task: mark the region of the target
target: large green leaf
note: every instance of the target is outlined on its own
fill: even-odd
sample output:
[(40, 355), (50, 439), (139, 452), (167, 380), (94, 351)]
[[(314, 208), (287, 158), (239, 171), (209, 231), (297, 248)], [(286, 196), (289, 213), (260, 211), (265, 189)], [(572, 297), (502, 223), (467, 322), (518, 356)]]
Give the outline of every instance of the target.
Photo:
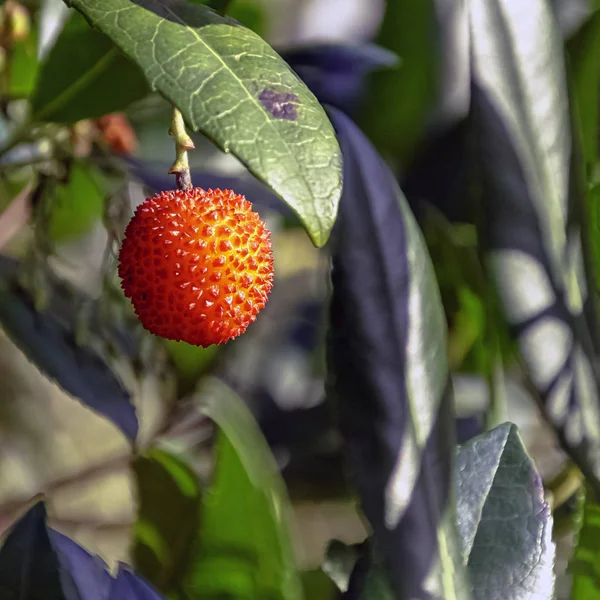
[(38, 83), (32, 99), (32, 118), (37, 121), (72, 123), (82, 119), (94, 118), (124, 109), (134, 101), (145, 96), (150, 91), (145, 78), (137, 66), (122, 55), (108, 37), (90, 27), (78, 13), (73, 12), (49, 54), (41, 66)]
[(135, 543), (133, 553), (136, 569), (164, 594), (174, 593), (188, 565), (191, 548), (200, 533), (200, 490), (197, 476), (182, 460), (163, 450), (154, 449), (134, 463), (134, 468), (137, 478), (139, 509), (135, 530)]
[[(552, 515), (545, 500), (540, 478), (514, 425), (506, 423), (470, 441), (458, 450), (456, 468), (458, 528), (462, 545), (464, 560), (468, 567), (474, 600), (552, 600), (554, 590), (554, 545), (552, 541)], [(392, 597), (384, 573), (371, 551), (356, 564), (351, 587), (345, 597), (349, 600), (386, 600)]]
[(176, 105), (194, 130), (200, 130), (227, 152), (231, 152), (244, 163), (255, 176), (264, 181), (297, 212), (315, 244), (321, 246), (327, 240), (336, 215), (341, 189), (341, 157), (333, 129), (316, 98), (285, 63), (259, 36), (230, 19), (222, 18), (209, 9), (180, 0), (146, 0), (140, 3), (129, 0), (67, 0), (69, 4), (82, 12), (90, 22), (113, 39), (123, 52), (141, 66), (151, 86)]
[(206, 378), (199, 390), (198, 395), (204, 413), (216, 422), (219, 427), (216, 449), (216, 466), (212, 485), (204, 496), (202, 515), (202, 532), (184, 588), (190, 597), (200, 600), (216, 598), (294, 600), (302, 598), (301, 583), (295, 568), (289, 531), (287, 497), (273, 457), (252, 416), (241, 400), (228, 386), (213, 378)]

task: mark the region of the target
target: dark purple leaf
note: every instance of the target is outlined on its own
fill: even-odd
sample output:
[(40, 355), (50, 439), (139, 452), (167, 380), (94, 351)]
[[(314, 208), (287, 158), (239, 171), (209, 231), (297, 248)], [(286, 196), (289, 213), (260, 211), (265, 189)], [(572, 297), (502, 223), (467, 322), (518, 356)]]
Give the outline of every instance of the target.
[[(132, 440), (137, 436), (138, 424), (135, 410), (130, 395), (104, 360), (93, 348), (75, 344), (75, 315), (78, 308), (78, 300), (54, 280), (50, 282), (50, 297), (48, 307), (42, 312), (37, 311), (31, 297), (16, 281), (17, 263), (3, 256), (0, 266), (0, 321), (4, 329), (14, 342), (45, 375), (54, 380), (66, 391), (94, 410), (111, 420)], [(131, 350), (129, 340), (123, 335), (114, 338), (121, 342), (121, 350), (125, 352)]]
[(353, 477), (397, 598), (469, 597), (455, 526), (452, 483), (455, 430), (452, 395), (446, 356), (446, 326), (433, 268), (421, 235), (392, 173), (356, 125), (341, 112), (333, 108), (328, 112), (336, 129), (344, 157), (344, 190), (332, 241), (332, 295), (328, 350), (329, 394), (336, 403)]
[(14, 525), (0, 551), (0, 599), (5, 600), (69, 600), (62, 591), (59, 573), (59, 566), (57, 558), (52, 551), (47, 529), (45, 523), (45, 510), (43, 504), (39, 503), (31, 509)]
[(354, 113), (361, 99), (366, 76), (373, 70), (396, 66), (399, 58), (392, 52), (373, 44), (354, 45), (337, 43), (309, 46), (280, 51), (282, 56), (312, 91), (321, 103), (332, 105), (349, 114)]
[(69, 538), (49, 528), (51, 543), (60, 563), (62, 584), (66, 594), (66, 600), (162, 600), (162, 598), (151, 586), (125, 567), (121, 566), (116, 577), (112, 576), (107, 570), (105, 563), (98, 557), (93, 556)]
[(4, 600), (162, 600), (161, 596), (139, 577), (122, 565), (114, 578), (108, 571), (106, 565), (101, 559), (90, 554), (72, 540), (47, 526), (44, 503), (39, 502), (15, 524), (0, 552), (0, 597)]

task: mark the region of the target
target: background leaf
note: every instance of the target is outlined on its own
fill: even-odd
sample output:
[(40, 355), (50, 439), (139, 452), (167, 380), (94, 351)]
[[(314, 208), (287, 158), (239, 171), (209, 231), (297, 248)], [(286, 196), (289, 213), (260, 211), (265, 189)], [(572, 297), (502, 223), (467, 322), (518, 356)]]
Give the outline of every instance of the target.
[(389, 0), (387, 4), (381, 29), (376, 39), (377, 44), (395, 53), (400, 59), (399, 68), (372, 73), (367, 88), (367, 96), (360, 120), (361, 127), (383, 155), (407, 160), (422, 132), (426, 117), (434, 102), (436, 89), (436, 63), (435, 30), (432, 25), (435, 21), (434, 0)]
[(69, 4), (82, 12), (96, 26), (113, 39), (123, 52), (141, 66), (151, 86), (176, 105), (194, 130), (200, 130), (227, 152), (231, 152), (244, 163), (255, 176), (264, 181), (296, 211), (316, 246), (324, 245), (335, 219), (341, 188), (341, 162), (339, 149), (333, 130), (317, 100), (286, 64), (260, 37), (229, 19), (221, 18), (209, 9), (180, 0), (150, 1), (141, 5), (130, 0), (70, 0)]
[(75, 340), (75, 329), (73, 305), (65, 302), (65, 291), (51, 295), (51, 303), (43, 313), (37, 311), (31, 297), (17, 282), (15, 263), (4, 259), (4, 265), (8, 271), (8, 277), (0, 278), (0, 321), (4, 330), (38, 368), (69, 393), (116, 424), (131, 439), (135, 439), (138, 431), (138, 423), (135, 410), (130, 395), (99, 353), (89, 347), (78, 346)]
[(571, 600), (592, 600), (600, 595), (600, 546), (598, 532), (600, 525), (600, 506), (594, 497), (592, 489), (588, 488), (584, 493), (583, 489), (580, 493), (577, 522), (577, 535), (574, 552), (569, 563), (569, 570), (572, 574)]
[(200, 491), (197, 475), (179, 458), (160, 449), (154, 449), (134, 463), (138, 486), (139, 511), (135, 529), (135, 545), (133, 553), (135, 566), (161, 593), (172, 594), (176, 592), (182, 576), (189, 565), (190, 551), (200, 532)]
[(598, 140), (600, 101), (600, 12), (595, 12), (590, 18), (568, 42), (567, 47), (572, 76), (572, 86), (578, 109), (578, 113), (583, 149), (587, 170), (590, 175), (597, 162), (598, 154)]
[(102, 188), (103, 176), (101, 172), (93, 166), (82, 161), (75, 160), (70, 168), (67, 182), (56, 186), (52, 194), (47, 196), (46, 200), (49, 204), (48, 210), (49, 214), (48, 233), (52, 241), (58, 242), (73, 237), (78, 237), (88, 232), (102, 217), (104, 206), (104, 192)]
[(345, 187), (332, 244), (332, 294), (328, 351), (329, 395), (336, 403), (348, 458), (363, 506), (398, 598), (435, 596), (469, 598), (455, 526), (453, 483), (454, 420), (446, 352), (446, 328), (438, 289), (430, 259), (414, 219), (391, 172), (359, 129), (343, 114), (333, 108), (329, 112), (338, 133), (344, 156)]
[(545, 416), (556, 429), (563, 445), (596, 488), (600, 490), (600, 399), (592, 335), (595, 331), (594, 301), (584, 266), (580, 214), (582, 198), (573, 194), (573, 181), (580, 177), (576, 168), (571, 170), (571, 158), (574, 148), (571, 134), (562, 40), (548, 4), (543, 0), (533, 0), (525, 5), (501, 0), (471, 0), (471, 35), (473, 46), (472, 122), (477, 165), (481, 170), (480, 188), (485, 222), (480, 231), (489, 268), (499, 295), (503, 311), (516, 337), (528, 373), (538, 393)]
[(302, 587), (296, 571), (289, 529), (288, 500), (273, 457), (252, 416), (239, 397), (225, 384), (214, 378), (205, 378), (197, 393), (202, 412), (215, 421), (219, 428), (216, 449), (216, 464), (212, 484), (203, 497), (202, 532), (184, 588), (192, 597), (200, 599), (224, 596), (235, 598), (297, 600), (302, 599)]
[(81, 15), (73, 11), (50, 52), (40, 67), (39, 79), (32, 100), (32, 118), (37, 121), (72, 123), (84, 119), (95, 118), (127, 108), (132, 102), (149, 94), (149, 87), (143, 74), (135, 64), (124, 57), (108, 37), (89, 26)]
[(13, 97), (28, 97), (34, 89), (39, 66), (37, 56), (37, 41), (38, 39), (37, 28), (34, 27), (25, 39), (14, 42), (11, 53), (10, 76), (10, 82), (8, 88), (9, 95)]

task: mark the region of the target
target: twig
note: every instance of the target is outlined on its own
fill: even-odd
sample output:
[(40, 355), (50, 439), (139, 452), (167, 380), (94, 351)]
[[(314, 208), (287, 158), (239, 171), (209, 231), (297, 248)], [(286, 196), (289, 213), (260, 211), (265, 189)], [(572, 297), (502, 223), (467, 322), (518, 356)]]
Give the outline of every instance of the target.
[(175, 174), (177, 187), (181, 190), (189, 190), (193, 187), (190, 173), (188, 156), (187, 151), (195, 148), (193, 141), (186, 132), (185, 125), (181, 112), (174, 106), (172, 121), (169, 131), (169, 135), (175, 138), (176, 150), (176, 157), (175, 161), (169, 170), (169, 174)]
[(577, 467), (569, 461), (560, 473), (551, 481), (546, 484), (545, 488), (552, 493), (552, 500), (551, 509), (554, 511), (561, 506), (578, 491), (584, 481), (584, 477)]

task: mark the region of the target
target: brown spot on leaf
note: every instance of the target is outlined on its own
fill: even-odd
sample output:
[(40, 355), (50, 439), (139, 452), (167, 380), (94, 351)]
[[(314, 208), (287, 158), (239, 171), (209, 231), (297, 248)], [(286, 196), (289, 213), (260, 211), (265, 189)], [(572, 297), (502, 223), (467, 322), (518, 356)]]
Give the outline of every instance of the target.
[(258, 98), (263, 106), (270, 114), (276, 118), (288, 120), (297, 120), (298, 116), (297, 111), (297, 104), (300, 102), (298, 96), (292, 93), (278, 93), (272, 90), (266, 88), (260, 94)]

